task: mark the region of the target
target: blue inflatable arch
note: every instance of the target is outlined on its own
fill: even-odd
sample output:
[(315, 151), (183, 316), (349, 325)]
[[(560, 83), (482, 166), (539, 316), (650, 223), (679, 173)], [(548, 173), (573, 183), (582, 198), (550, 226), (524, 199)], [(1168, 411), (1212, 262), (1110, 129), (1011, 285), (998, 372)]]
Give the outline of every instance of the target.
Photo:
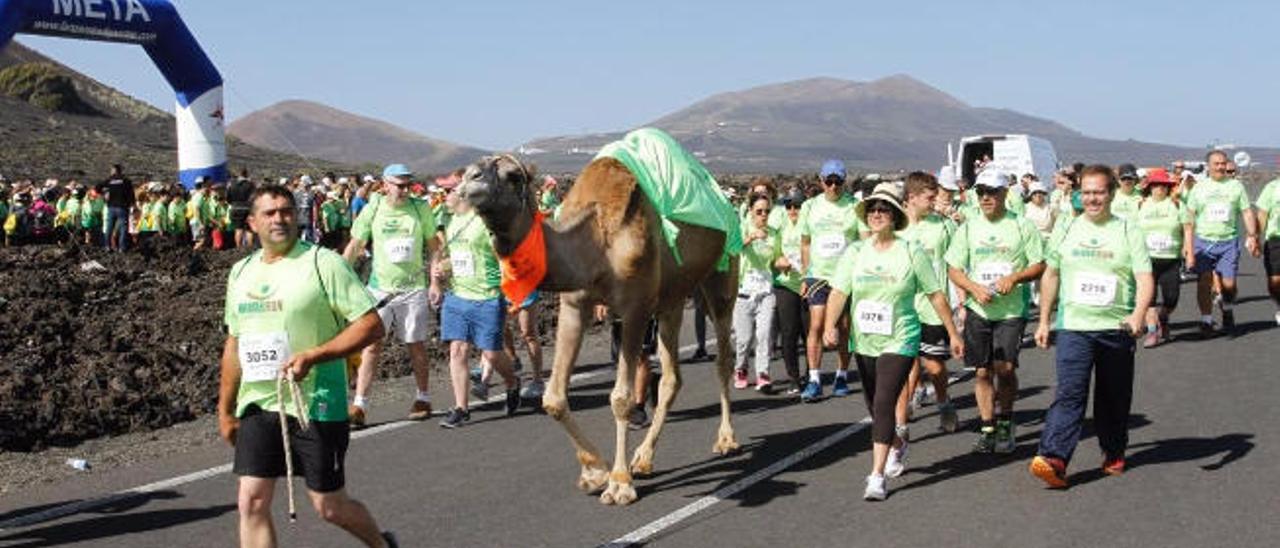
[(219, 182), (227, 181), (225, 133), (221, 76), (178, 15), (173, 5), (168, 0), (0, 0), (0, 47), (6, 46), (16, 32), (141, 45), (176, 93), (176, 111), (179, 178), (189, 189), (200, 175)]

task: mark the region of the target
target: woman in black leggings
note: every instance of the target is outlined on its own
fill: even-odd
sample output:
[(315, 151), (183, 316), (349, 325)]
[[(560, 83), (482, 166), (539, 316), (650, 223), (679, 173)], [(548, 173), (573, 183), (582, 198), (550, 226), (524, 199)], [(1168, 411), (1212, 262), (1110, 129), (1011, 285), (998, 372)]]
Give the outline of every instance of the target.
[(1169, 341), (1168, 318), (1178, 304), (1180, 293), (1180, 254), (1183, 244), (1182, 208), (1176, 198), (1170, 197), (1174, 182), (1164, 169), (1153, 169), (1148, 174), (1147, 186), (1144, 191), (1146, 196), (1141, 203), (1137, 215), (1137, 222), (1143, 234), (1160, 298), (1159, 306), (1149, 307), (1146, 318), (1147, 334), (1143, 342), (1145, 349)]
[(896, 477), (905, 467), (906, 441), (895, 429), (895, 406), (920, 348), (921, 324), (914, 305), (916, 294), (926, 294), (949, 335), (952, 354), (963, 357), (963, 343), (955, 328), (944, 292), (946, 286), (939, 281), (930, 260), (919, 245), (897, 237), (896, 232), (909, 224), (900, 189), (894, 183), (882, 183), (856, 209), (858, 215), (871, 230), (871, 236), (850, 246), (841, 258), (831, 288), (825, 319), (824, 340), (826, 345), (846, 344), (838, 339), (837, 322), (849, 299), (852, 312), (851, 340), (863, 390), (872, 418), (873, 461), (871, 474), (866, 478), (865, 500), (882, 500), (888, 495), (885, 476)]
[(774, 280), (777, 321), (780, 333), (780, 346), (785, 369), (789, 379), (788, 395), (798, 395), (807, 377), (799, 368), (799, 354), (809, 329), (809, 312), (807, 303), (799, 293), (804, 273), (799, 272), (801, 240), (801, 228), (799, 224), (799, 212), (806, 198), (799, 189), (793, 189), (781, 198), (786, 213), (778, 228), (782, 259), (778, 263), (786, 268), (780, 268)]

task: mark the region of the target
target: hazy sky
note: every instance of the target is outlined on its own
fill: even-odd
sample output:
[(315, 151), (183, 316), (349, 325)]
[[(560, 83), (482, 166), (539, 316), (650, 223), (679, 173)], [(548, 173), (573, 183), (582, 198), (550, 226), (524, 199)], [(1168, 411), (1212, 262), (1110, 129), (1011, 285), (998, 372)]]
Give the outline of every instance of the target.
[[(1055, 120), (1093, 136), (1199, 146), (1214, 142), (1280, 146), (1280, 57), (1277, 53), (1280, 3), (1260, 1), (1172, 2), (1021, 1), (1017, 2), (833, 1), (485, 1), (175, 0), (175, 5), (227, 81), (226, 108), (231, 119), (284, 99), (308, 99), (388, 121), (430, 136), (488, 148), (511, 148), (534, 137), (625, 129), (643, 124), (713, 94), (819, 75), (864, 81), (899, 73), (909, 74), (975, 106), (1007, 108)], [(20, 36), (19, 41), (126, 92), (172, 111), (173, 94), (144, 53), (135, 46)]]

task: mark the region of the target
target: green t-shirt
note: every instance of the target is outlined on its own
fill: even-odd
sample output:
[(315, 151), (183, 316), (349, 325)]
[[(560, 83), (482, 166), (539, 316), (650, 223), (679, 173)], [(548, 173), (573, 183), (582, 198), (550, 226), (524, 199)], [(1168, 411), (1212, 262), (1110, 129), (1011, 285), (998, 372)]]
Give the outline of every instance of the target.
[[(298, 242), (286, 256), (271, 264), (263, 263), (260, 250), (241, 260), (231, 269), (228, 278), (224, 319), (229, 335), (237, 338), (242, 373), (237, 398), (236, 416), (242, 416), (251, 404), (269, 412), (279, 412), (274, 375), (292, 354), (312, 349), (334, 338), (350, 322), (373, 310), (376, 303), (356, 275), (340, 256), (333, 252), (305, 242)], [(348, 381), (345, 360), (340, 358), (315, 365), (300, 383), (301, 392), (307, 400), (311, 419), (319, 421), (347, 421), (346, 393)], [(295, 406), (288, 404), (285, 412), (295, 414)]]
[(99, 197), (94, 199), (86, 198), (84, 205), (81, 209), (80, 220), (82, 228), (94, 228), (102, 225), (105, 212), (105, 201)]
[(173, 233), (181, 233), (187, 228), (187, 221), (185, 216), (186, 210), (186, 204), (183, 200), (175, 198), (168, 204), (167, 209), (168, 220), (166, 232)]
[(397, 292), (427, 289), (426, 262), (428, 258), (428, 243), (434, 236), (437, 229), (434, 217), (425, 203), (412, 198), (404, 200), (399, 206), (393, 206), (385, 199), (376, 201), (365, 207), (354, 221), (351, 233), (352, 238), (371, 243), (373, 252), (372, 267), (369, 283), (371, 288), (386, 292)]
[(799, 270), (801, 263), (801, 229), (799, 216), (794, 224), (785, 214), (776, 233), (775, 243), (776, 251), (775, 257), (786, 256), (792, 267), (785, 272), (779, 271), (775, 276), (774, 281), (775, 285), (784, 287), (798, 294), (800, 290), (803, 276)]
[(540, 210), (546, 213), (555, 210), (560, 204), (560, 203), (554, 191), (543, 191), (539, 202)]
[(195, 221), (201, 226), (206, 225), (206, 220), (204, 216), (205, 207), (204, 205), (207, 199), (203, 191), (198, 191), (191, 194), (190, 200), (188, 203), (189, 219)]
[(1272, 181), (1266, 185), (1256, 201), (1256, 207), (1267, 215), (1267, 223), (1263, 230), (1263, 239), (1268, 240), (1280, 238), (1280, 178)]
[[(764, 229), (766, 235), (765, 239), (755, 240), (743, 247), (739, 262), (740, 269), (739, 276), (739, 294), (754, 295), (770, 292), (772, 288), (773, 264), (777, 257), (778, 245), (778, 232), (766, 225)], [(747, 224), (743, 224), (743, 241), (747, 239), (755, 229)]]
[(810, 238), (809, 269), (805, 276), (830, 281), (835, 274), (839, 260), (846, 247), (859, 239), (859, 225), (855, 210), (856, 201), (850, 196), (843, 194), (834, 202), (823, 195), (807, 200), (802, 207), (799, 218), (799, 223), (802, 236)]
[(1131, 194), (1125, 195), (1122, 190), (1117, 190), (1111, 204), (1111, 213), (1115, 216), (1126, 219), (1131, 218), (1139, 209), (1142, 198), (1141, 194), (1135, 190)]
[[(898, 236), (914, 244), (921, 249), (932, 265), (935, 277), (941, 285), (948, 279), (946, 275), (946, 263), (944, 257), (953, 236), (957, 228), (954, 222), (939, 215), (931, 213), (917, 222), (898, 232)], [(916, 295), (915, 303), (916, 311), (922, 323), (930, 325), (942, 325), (942, 322), (925, 292)]]
[[(1008, 213), (993, 223), (984, 214), (971, 218), (958, 228), (945, 255), (947, 265), (966, 271), (970, 279), (982, 285), (992, 284), (1001, 277), (1018, 272), (1043, 261), (1043, 249), (1045, 244), (1034, 225), (1015, 214)], [(1023, 283), (1007, 294), (997, 295), (986, 305), (980, 304), (970, 296), (966, 299), (966, 306), (985, 319), (993, 321), (1024, 317), (1030, 296), (1029, 284)]]
[(1120, 325), (1135, 309), (1136, 273), (1152, 272), (1142, 230), (1120, 218), (1112, 217), (1102, 224), (1096, 224), (1081, 216), (1066, 224), (1051, 237), (1047, 253), (1046, 265), (1060, 272), (1057, 314), (1054, 328), (1075, 331), (1097, 331), (1118, 330)]
[(65, 214), (72, 224), (78, 221), (80, 217), (81, 203), (80, 199), (73, 196), (63, 202), (63, 208), (58, 211)]
[(1184, 212), (1184, 222), (1195, 222), (1195, 235), (1205, 240), (1218, 242), (1236, 239), (1238, 233), (1238, 215), (1249, 208), (1248, 198), (1243, 184), (1235, 179), (1216, 181), (1209, 177), (1197, 182), (1189, 194)]
[(839, 265), (831, 286), (850, 296), (851, 317), (850, 349), (857, 354), (874, 357), (887, 353), (913, 357), (919, 353), (921, 326), (915, 303), (917, 294), (929, 294), (941, 291), (941, 286), (924, 251), (911, 242), (899, 238), (886, 250), (877, 250), (870, 241), (854, 242), (839, 259)]
[(342, 229), (342, 216), (341, 212), (343, 208), (341, 202), (334, 200), (326, 200), (321, 206), (321, 215), (324, 229), (331, 231)]
[(163, 217), (158, 213), (164, 210), (164, 204), (152, 201), (141, 205), (141, 218), (139, 224), (139, 232), (156, 232), (160, 230), (160, 223)]
[(450, 221), (452, 218), (452, 213), (443, 201), (432, 207), (432, 213), (435, 218), (438, 230), (443, 230), (448, 226)]
[(1146, 248), (1150, 258), (1169, 259), (1176, 259), (1180, 257), (1183, 244), (1183, 212), (1181, 206), (1173, 200), (1167, 197), (1157, 202), (1154, 198), (1149, 198), (1143, 202), (1137, 213), (1137, 225), (1142, 231)]
[(475, 301), (496, 299), (500, 296), (501, 271), (497, 256), (493, 248), (491, 233), (473, 210), (466, 213), (455, 215), (446, 230), (447, 253), (451, 270), (451, 293), (458, 297)]

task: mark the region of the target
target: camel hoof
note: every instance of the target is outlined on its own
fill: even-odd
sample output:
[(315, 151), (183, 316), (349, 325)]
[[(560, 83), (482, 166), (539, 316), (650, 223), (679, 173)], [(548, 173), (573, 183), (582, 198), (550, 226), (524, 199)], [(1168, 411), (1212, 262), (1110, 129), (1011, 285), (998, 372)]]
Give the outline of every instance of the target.
[(638, 498), (635, 490), (630, 483), (623, 483), (610, 481), (608, 487), (600, 496), (600, 503), (607, 505), (612, 505), (625, 506), (630, 504)]
[(652, 451), (643, 453), (638, 448), (633, 458), (630, 466), (630, 470), (633, 476), (647, 476), (651, 474), (653, 469), (653, 465), (652, 460), (653, 456)]
[(608, 475), (606, 470), (598, 468), (583, 467), (581, 474), (577, 482), (578, 488), (589, 494), (598, 492), (602, 490), (608, 481)]
[(713, 453), (723, 456), (732, 454), (736, 452), (740, 449), (740, 446), (731, 435), (719, 438), (713, 447)]

